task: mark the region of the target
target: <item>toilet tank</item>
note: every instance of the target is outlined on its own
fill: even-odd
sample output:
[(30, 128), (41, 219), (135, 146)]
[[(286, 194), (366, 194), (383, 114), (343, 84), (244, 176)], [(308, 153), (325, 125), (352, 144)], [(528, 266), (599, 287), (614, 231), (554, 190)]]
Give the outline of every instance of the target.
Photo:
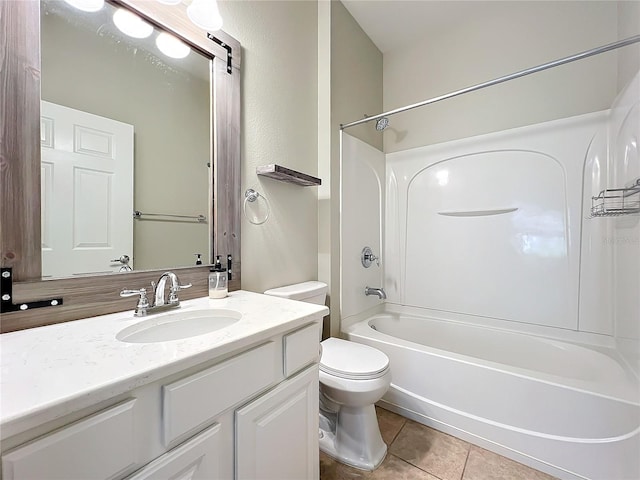
[(272, 289), (265, 291), (264, 294), (269, 295), (316, 304), (324, 305), (328, 287), (325, 283), (317, 281), (308, 281), (306, 282), (290, 285)]

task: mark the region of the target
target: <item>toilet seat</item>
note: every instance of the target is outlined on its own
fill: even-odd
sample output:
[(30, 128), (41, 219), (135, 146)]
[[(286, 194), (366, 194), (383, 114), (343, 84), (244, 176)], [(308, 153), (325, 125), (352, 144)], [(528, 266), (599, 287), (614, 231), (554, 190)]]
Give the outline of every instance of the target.
[(369, 346), (336, 338), (330, 338), (320, 343), (322, 346), (322, 354), (320, 362), (320, 370), (329, 375), (352, 380), (367, 380), (379, 378), (385, 375), (389, 368), (389, 358), (382, 352)]

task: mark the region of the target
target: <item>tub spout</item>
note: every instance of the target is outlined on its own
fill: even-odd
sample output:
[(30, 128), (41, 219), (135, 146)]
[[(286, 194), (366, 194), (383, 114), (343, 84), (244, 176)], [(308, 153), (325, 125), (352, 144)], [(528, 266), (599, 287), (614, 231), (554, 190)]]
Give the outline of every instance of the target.
[(385, 292), (383, 288), (376, 288), (368, 287), (369, 286), (365, 287), (365, 295), (367, 296), (372, 295), (376, 295), (381, 299), (386, 299), (387, 297)]

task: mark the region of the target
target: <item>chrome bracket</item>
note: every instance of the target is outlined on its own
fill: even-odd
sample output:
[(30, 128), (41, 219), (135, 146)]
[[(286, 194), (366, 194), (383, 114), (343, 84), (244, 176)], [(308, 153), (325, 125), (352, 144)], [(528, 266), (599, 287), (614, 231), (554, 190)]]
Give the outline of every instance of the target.
[(13, 303), (13, 296), (12, 289), (13, 285), (12, 268), (4, 267), (0, 269), (0, 312), (5, 313), (30, 310), (31, 309), (63, 305), (63, 298), (58, 298), (36, 301), (24, 302), (16, 304)]
[(227, 73), (232, 75), (232, 64), (233, 52), (232, 47), (227, 44), (213, 35), (207, 31), (207, 38), (212, 41), (219, 45), (227, 51)]

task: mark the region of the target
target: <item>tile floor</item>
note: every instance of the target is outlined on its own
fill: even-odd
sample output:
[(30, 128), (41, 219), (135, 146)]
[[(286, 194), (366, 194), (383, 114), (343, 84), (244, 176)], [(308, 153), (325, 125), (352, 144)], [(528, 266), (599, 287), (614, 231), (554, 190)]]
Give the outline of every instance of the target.
[(320, 480), (346, 480), (351, 479), (374, 480), (555, 480), (551, 476), (446, 434), (442, 433), (386, 410), (376, 407), (382, 437), (388, 446), (388, 453), (382, 465), (373, 472), (365, 472), (339, 463), (321, 452), (320, 457)]

